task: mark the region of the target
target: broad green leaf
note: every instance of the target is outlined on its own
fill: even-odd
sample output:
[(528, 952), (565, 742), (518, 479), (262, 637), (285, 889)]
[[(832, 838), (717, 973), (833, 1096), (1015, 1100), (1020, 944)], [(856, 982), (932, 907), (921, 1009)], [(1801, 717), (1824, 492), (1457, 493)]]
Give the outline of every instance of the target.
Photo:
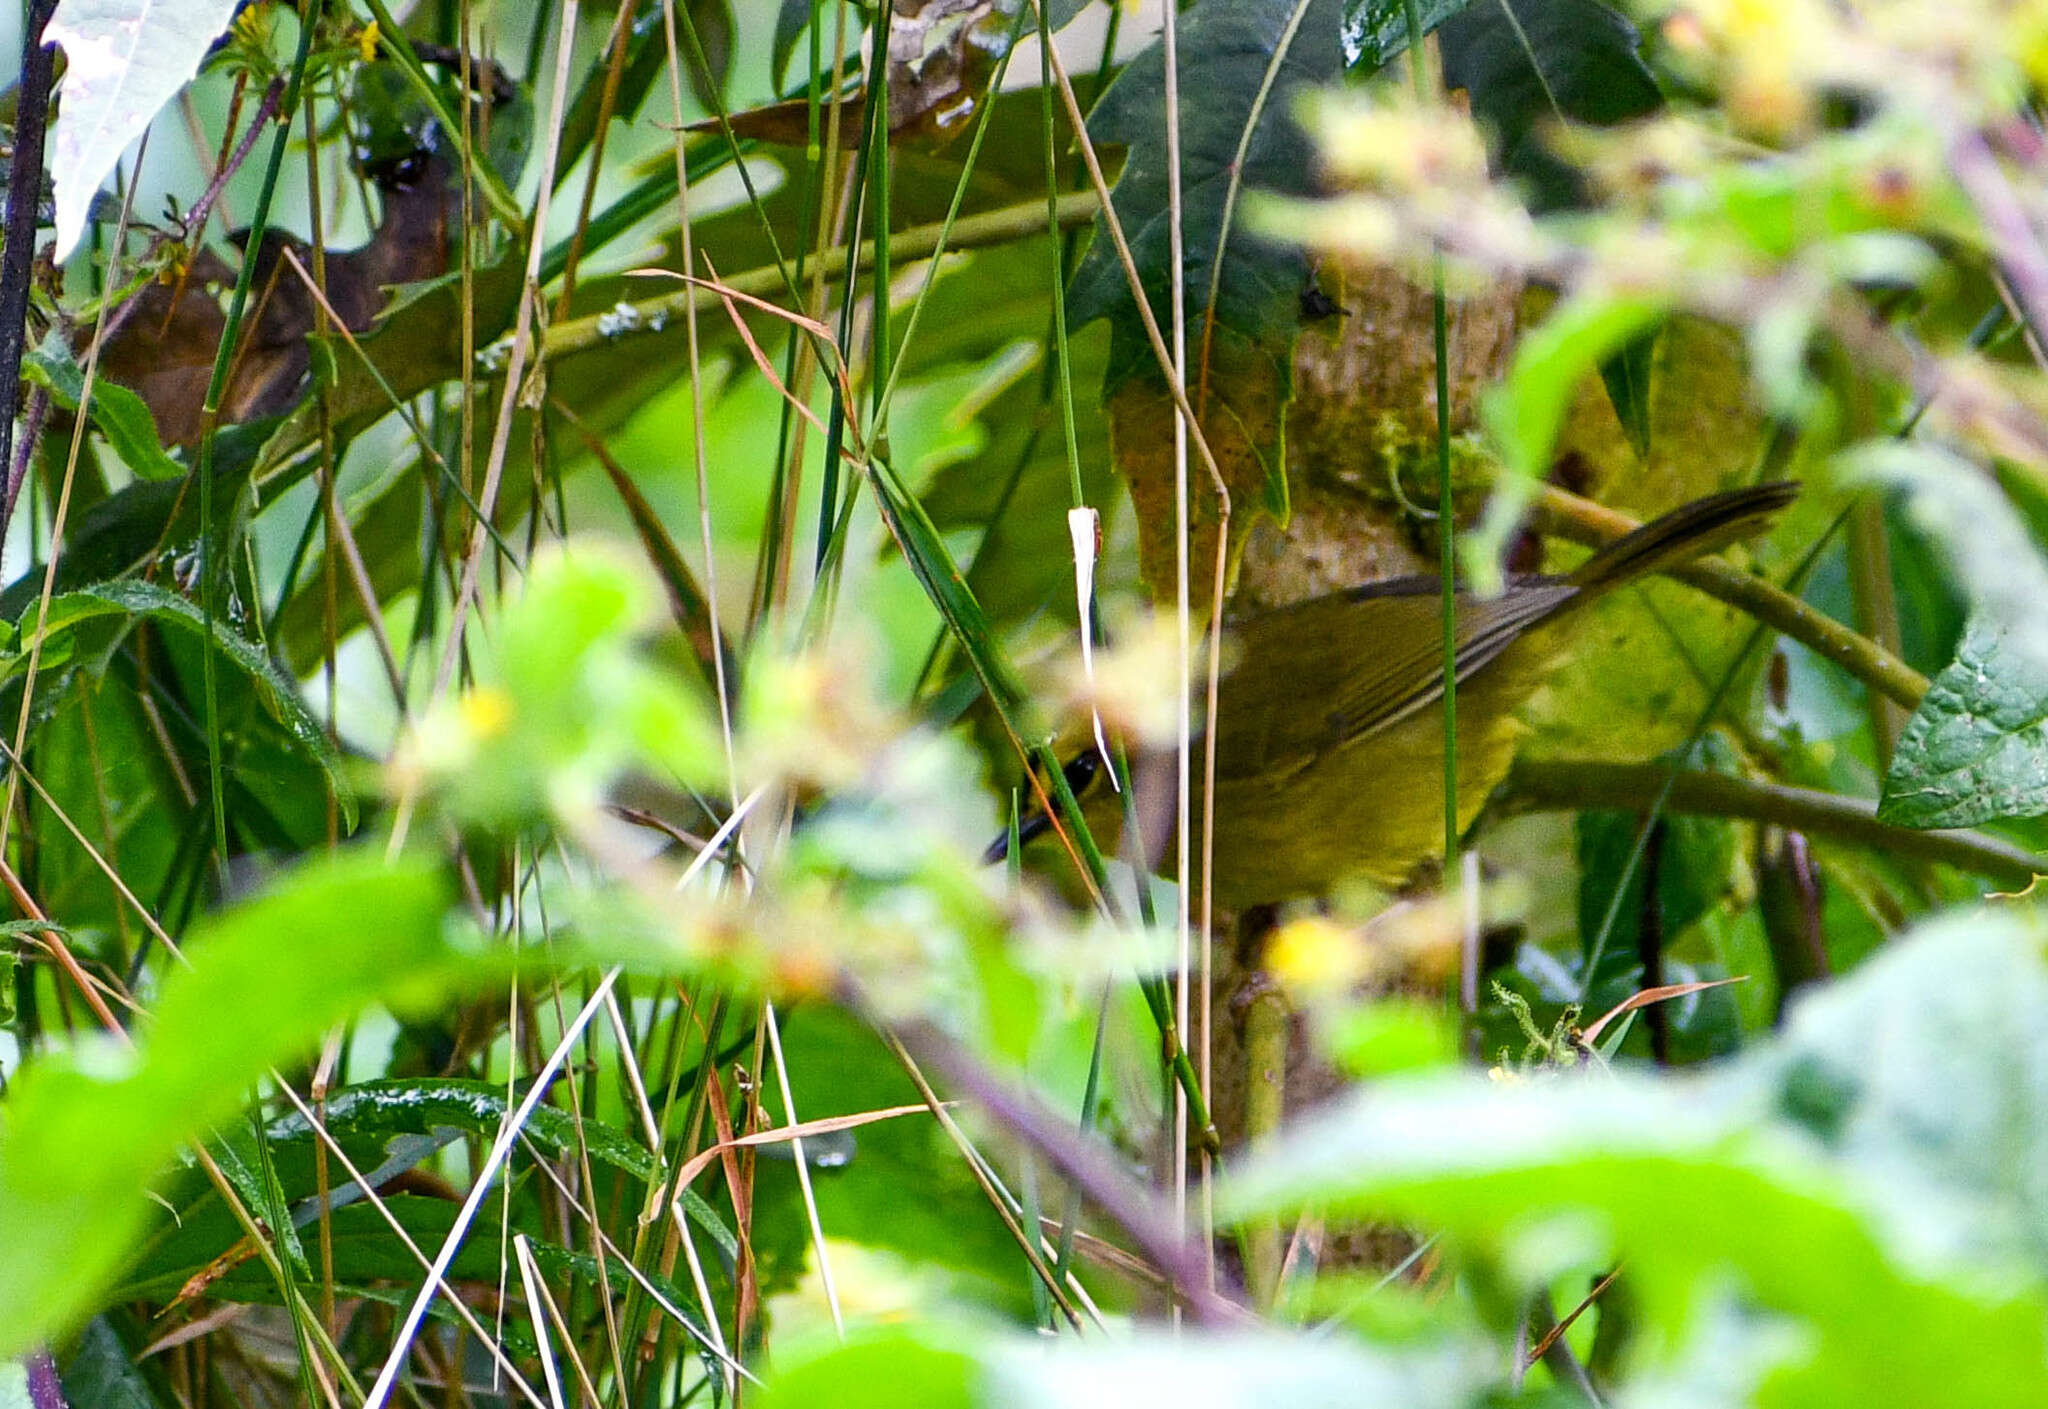
[(226, 29), (237, 8), (233, 0), (60, 0), (45, 35), (63, 48), (67, 61), (61, 110), (52, 120), (50, 168), (54, 187), (56, 258), (61, 264), (75, 248), (86, 224), (92, 199), (125, 150), (196, 73), (214, 39)]
[(189, 937), (190, 967), (170, 973), (137, 1051), (94, 1036), (32, 1062), (13, 1081), (0, 1138), (0, 1354), (10, 1354), (64, 1331), (84, 1313), (127, 1258), (150, 1206), (144, 1196), (177, 1151), (231, 1114), (271, 1067), (296, 1055), (324, 1032), (375, 1002), (416, 1003), (439, 993), (483, 962), (452, 947), (443, 931), (445, 885), (437, 874), (413, 864), (386, 864), (373, 852), (358, 852), (302, 870), (268, 894), (214, 918)]
[[(94, 381), (89, 416), (122, 460), (137, 475), (150, 480), (182, 479), (186, 468), (166, 454), (152, 413), (142, 399), (129, 389), (102, 377)], [(24, 377), (50, 391), (52, 400), (66, 410), (77, 411), (85, 391), (84, 374), (64, 341), (54, 330), (37, 349), (24, 356), (22, 366)]]
[[(181, 480), (138, 480), (77, 516), (57, 561), (55, 591), (65, 592), (131, 574), (193, 544), (200, 533), (199, 497)], [(265, 442), (280, 423), (268, 418), (222, 429), (216, 438), (214, 530), (220, 543), (238, 534), (233, 508), (240, 503)], [(16, 620), (40, 599), (44, 583), (44, 565), (37, 561), (0, 590), (0, 616)], [(282, 481), (269, 487), (282, 490)]]
[(2000, 819), (2048, 815), (2048, 661), (2006, 647), (2007, 631), (1979, 621), (1968, 629), (1953, 661), (1931, 682), (1928, 692), (1902, 732), (1883, 785), (1878, 814), (1880, 821), (1918, 828), (1966, 827)]
[[(1029, 1310), (1029, 1297), (1013, 1278), (1021, 1265), (1016, 1247), (942, 1129), (933, 1120), (914, 1117), (877, 1123), (850, 1132), (838, 1167), (812, 1173), (812, 1193), (825, 1227), (849, 1229), (867, 1247), (886, 1249), (927, 1268), (943, 1269), (987, 1301), (1022, 1315)], [(823, 1007), (799, 1010), (786, 1019), (783, 1036), (799, 1109), (807, 1120), (916, 1102), (917, 1090), (873, 1030), (843, 1012)], [(757, 1168), (753, 1246), (770, 1271), (802, 1268), (810, 1236), (805, 1201), (792, 1163), (763, 1161)], [(1078, 1104), (1086, 1040), (1077, 1051), (1042, 1058), (1034, 1070), (1038, 1085)], [(919, 1191), (914, 1201), (902, 1197), (906, 1188)]]
[(109, 1316), (96, 1317), (85, 1328), (64, 1366), (63, 1387), (67, 1398), (73, 1406), (92, 1406), (96, 1409), (158, 1409), (163, 1401), (152, 1388)]
[[(446, 1199), (386, 1193), (383, 1211), (362, 1202), (334, 1210), (329, 1229), (337, 1296), (369, 1295), (384, 1287), (386, 1297), (401, 1305), (406, 1301), (390, 1289), (416, 1285), (423, 1271), (418, 1256), (400, 1240), (385, 1217), (387, 1212), (420, 1249), (437, 1249), (454, 1230), (458, 1206)], [(491, 1207), (470, 1230), (449, 1271), (453, 1279), (495, 1283), (509, 1232), (521, 1231), (519, 1218), (509, 1230)], [(570, 1282), (592, 1295), (601, 1284), (594, 1256), (567, 1249), (526, 1227), (536, 1262), (555, 1287)], [(216, 1300), (274, 1305), (280, 1302), (276, 1282), (254, 1259), (241, 1261), (208, 1285), (208, 1296)], [(641, 1269), (674, 1307), (689, 1309), (697, 1305), (694, 1293), (654, 1269)], [(122, 1286), (123, 1294), (165, 1300), (177, 1292), (179, 1280), (164, 1277), (151, 1284)], [(606, 1270), (613, 1292), (632, 1284), (632, 1277), (618, 1257), (606, 1257)], [(531, 1342), (525, 1327), (507, 1318), (514, 1354), (531, 1353)], [(451, 1326), (461, 1324), (453, 1312), (439, 1318)]]
[(1344, 1213), (1414, 1220), (1529, 1278), (1622, 1255), (1644, 1314), (1678, 1347), (1710, 1287), (1726, 1287), (1756, 1312), (1788, 1318), (1806, 1352), (1769, 1374), (1757, 1402), (1778, 1405), (2031, 1404), (2048, 1384), (2041, 1325), (2048, 1308), (2042, 1148), (2048, 1132), (2048, 981), (2038, 932), (2014, 920), (1978, 913), (1929, 927), (1798, 1009), (1790, 1035), (1703, 1079), (1605, 1071), (1501, 1084), (1467, 1076), (1389, 1083), (1297, 1133), (1245, 1170), (1227, 1205), (1240, 1216), (1314, 1204)]
[(1755, 1057), (1777, 1112), (1822, 1143), (1834, 1165), (1848, 1172), (1891, 1243), (1921, 1268), (1973, 1267), (2039, 1287), (2048, 1283), (2048, 974), (2041, 926), (2008, 910), (1946, 915), (1892, 945), (1845, 981), (1794, 1004), (1783, 1040)]
[(1468, 1404), (1501, 1370), (1491, 1355), (1466, 1343), (1410, 1347), (1375, 1347), (1341, 1339), (1268, 1330), (1190, 1337), (1151, 1332), (1116, 1342), (1062, 1342), (1052, 1355), (1027, 1342), (998, 1342), (983, 1352), (986, 1374), (978, 1404), (1021, 1409), (1064, 1409), (1081, 1406), (1118, 1409), (1137, 1403), (1226, 1406), (1281, 1405), (1310, 1406), (1379, 1405), (1416, 1409), (1451, 1409)]
[(1663, 104), (1655, 79), (1638, 52), (1639, 38), (1633, 24), (1598, 0), (1485, 0), (1446, 20), (1440, 32), (1446, 86), (1468, 91), (1474, 114), (1493, 136), (1497, 169), (1526, 183), (1533, 207), (1541, 211), (1575, 203), (1579, 195), (1576, 173), (1546, 149), (1545, 128), (1563, 120), (1608, 126), (1647, 114)]
[(806, 1409), (828, 1403), (840, 1409), (891, 1409), (911, 1403), (926, 1409), (969, 1409), (982, 1402), (975, 1389), (981, 1373), (973, 1349), (977, 1338), (959, 1329), (949, 1333), (928, 1325), (916, 1327), (878, 1327), (858, 1331), (841, 1343), (816, 1342), (777, 1350), (778, 1369), (756, 1401), (765, 1409)]
[(355, 825), (356, 807), (353, 791), (343, 776), (340, 755), (294, 685), (280, 673), (261, 650), (218, 617), (209, 625), (200, 607), (188, 598), (143, 579), (117, 579), (66, 593), (51, 600), (47, 614), (21, 620), (16, 650), (0, 661), (0, 681), (25, 668), (33, 637), (41, 634), (46, 661), (53, 653), (53, 643), (89, 624), (146, 618), (211, 641), (222, 659), (242, 673), (266, 710), (326, 774), (351, 828)]
[(1121, 1409), (1144, 1403), (1191, 1405), (1401, 1406), (1405, 1409), (1446, 1409), (1467, 1404), (1505, 1371), (1492, 1355), (1465, 1342), (1381, 1348), (1337, 1338), (1271, 1330), (1197, 1336), (1149, 1332), (1112, 1340), (1029, 1340), (929, 1325), (870, 1330), (843, 1345), (810, 1347), (777, 1356), (779, 1368), (761, 1401), (768, 1406), (878, 1406), (905, 1404), (1013, 1409)]
[[(495, 1138), (512, 1112), (502, 1085), (457, 1078), (371, 1080), (331, 1093), (322, 1117), (329, 1134), (344, 1142), (362, 1141), (396, 1154), (405, 1136), (472, 1135), (488, 1140)], [(544, 1103), (533, 1110), (524, 1128), (524, 1140), (551, 1156), (581, 1152), (597, 1163), (623, 1171), (646, 1183), (658, 1177), (662, 1168), (653, 1154), (618, 1129), (588, 1117), (579, 1122), (568, 1112)], [(723, 1218), (692, 1190), (685, 1190), (682, 1201), (729, 1261), (738, 1255), (736, 1237)], [(272, 1123), (265, 1134), (276, 1145), (311, 1145), (316, 1136), (295, 1111)], [(403, 1146), (409, 1154), (378, 1168), (364, 1169), (372, 1182), (401, 1173), (440, 1148), (440, 1142), (432, 1139)], [(317, 1207), (306, 1206), (294, 1218), (301, 1224), (317, 1216)]]
[[(1346, 0), (1339, 32), (1344, 64), (1350, 70), (1371, 73), (1408, 49), (1411, 36), (1408, 16), (1409, 0)], [(1417, 16), (1424, 35), (1434, 31), (1447, 20), (1466, 8), (1474, 0), (1416, 0)]]
[[(1243, 193), (1255, 189), (1302, 196), (1315, 194), (1316, 150), (1295, 118), (1295, 99), (1305, 88), (1330, 82), (1341, 73), (1339, 0), (1242, 0), (1234, 4), (1200, 6), (1186, 14), (1179, 31), (1183, 270), (1191, 356), (1209, 319), (1284, 365), (1300, 322), (1300, 297), (1311, 268), (1303, 250), (1251, 234), (1242, 223)], [(1159, 328), (1171, 327), (1171, 243), (1162, 48), (1156, 43), (1131, 63), (1105, 94), (1088, 121), (1092, 139), (1129, 148), (1112, 200)], [(1107, 388), (1112, 389), (1153, 358), (1121, 261), (1107, 233), (1099, 230), (1068, 292), (1073, 328), (1107, 316), (1113, 329)]]

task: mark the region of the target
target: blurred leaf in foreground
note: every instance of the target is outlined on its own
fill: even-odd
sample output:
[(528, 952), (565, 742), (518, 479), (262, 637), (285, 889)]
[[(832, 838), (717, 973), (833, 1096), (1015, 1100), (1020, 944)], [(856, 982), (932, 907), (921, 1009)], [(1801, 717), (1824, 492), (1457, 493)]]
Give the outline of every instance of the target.
[(1564, 1270), (1626, 1263), (1631, 1293), (1668, 1350), (1685, 1348), (1717, 1292), (1748, 1313), (1787, 1318), (1798, 1333), (1759, 1391), (1770, 1405), (2039, 1404), (2048, 1384), (2042, 1332), (2048, 1292), (2048, 974), (2037, 929), (2014, 918), (1957, 915), (1926, 927), (1843, 982), (1798, 1006), (1786, 1036), (1707, 1076), (1678, 1079), (1617, 1071), (1501, 1083), (1463, 1076), (1389, 1083), (1301, 1129), (1243, 1171), (1228, 1206), (1236, 1216), (1307, 1207), (1408, 1220), (1442, 1231), (1472, 1257), (1532, 1286)]
[(95, 1038), (37, 1060), (12, 1082), (6, 1126), (0, 1129), (0, 1354), (13, 1353), (69, 1326), (134, 1248), (134, 1234), (149, 1207), (144, 1195), (178, 1148), (229, 1116), (273, 1064), (289, 1059), (334, 1025), (378, 1001), (419, 1001), (439, 992), (471, 963), (448, 945), (443, 932), (444, 886), (436, 874), (414, 865), (387, 865), (374, 851), (309, 868), (265, 897), (232, 910), (193, 935), (187, 948), (193, 965), (168, 977), (142, 1047), (131, 1050)]
[(1464, 1405), (1503, 1368), (1469, 1342), (1455, 1340), (1432, 1346), (1373, 1349), (1336, 1339), (1268, 1332), (1198, 1339), (1154, 1333), (1112, 1342), (1049, 1342), (947, 1332), (929, 1325), (918, 1331), (877, 1331), (807, 1357), (792, 1356), (761, 1402), (768, 1406), (841, 1405), (1003, 1406), (1007, 1409), (1122, 1409), (1134, 1403), (1200, 1404), (1227, 1409), (1265, 1405), (1400, 1405), (1407, 1409), (1449, 1409)]

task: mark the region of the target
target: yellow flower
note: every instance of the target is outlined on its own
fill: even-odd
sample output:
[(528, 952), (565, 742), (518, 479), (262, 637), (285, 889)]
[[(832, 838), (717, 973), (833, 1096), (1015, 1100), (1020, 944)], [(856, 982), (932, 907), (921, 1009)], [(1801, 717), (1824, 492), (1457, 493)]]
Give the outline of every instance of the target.
[(510, 725), (514, 711), (512, 700), (504, 690), (492, 687), (483, 687), (471, 691), (463, 696), (460, 707), (460, 718), (473, 736), (480, 740), (489, 740), (503, 735)]
[(380, 37), (380, 28), (376, 21), (372, 20), (360, 30), (357, 36), (357, 42), (362, 62), (370, 63), (376, 60)]
[(270, 34), (270, 17), (266, 8), (259, 5), (251, 5), (244, 8), (234, 21), (232, 28), (238, 40), (246, 46), (259, 49), (266, 47)]
[(1291, 995), (1306, 996), (1342, 992), (1365, 975), (1370, 961), (1358, 932), (1320, 916), (1310, 915), (1289, 921), (1274, 932), (1267, 946), (1266, 963), (1269, 972)]

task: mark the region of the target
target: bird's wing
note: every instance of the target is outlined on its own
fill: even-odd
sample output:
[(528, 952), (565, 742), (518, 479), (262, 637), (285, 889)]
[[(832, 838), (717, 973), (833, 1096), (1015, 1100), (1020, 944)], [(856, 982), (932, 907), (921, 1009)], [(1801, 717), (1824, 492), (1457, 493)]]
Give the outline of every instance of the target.
[[(1219, 750), (1219, 770), (1229, 777), (1279, 772), (1303, 766), (1338, 746), (1387, 728), (1439, 700), (1443, 692), (1440, 636), (1434, 629), (1441, 609), (1432, 584), (1405, 579), (1387, 588), (1335, 595), (1284, 609), (1241, 643), (1240, 660), (1220, 684), (1218, 702), (1225, 742)], [(1566, 608), (1580, 589), (1564, 581), (1526, 581), (1495, 599), (1459, 598), (1458, 678), (1462, 682), (1495, 660), (1526, 631)]]

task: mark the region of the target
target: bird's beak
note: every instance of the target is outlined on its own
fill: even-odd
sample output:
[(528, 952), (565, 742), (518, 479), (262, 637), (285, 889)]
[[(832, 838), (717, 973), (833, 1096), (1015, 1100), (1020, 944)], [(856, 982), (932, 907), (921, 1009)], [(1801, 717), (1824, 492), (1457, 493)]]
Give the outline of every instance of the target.
[[(1051, 830), (1052, 826), (1050, 817), (1046, 812), (1035, 810), (1022, 819), (1017, 830), (1020, 847)], [(1006, 831), (996, 837), (984, 852), (983, 859), (984, 865), (1005, 861), (1009, 854), (1009, 833)]]

